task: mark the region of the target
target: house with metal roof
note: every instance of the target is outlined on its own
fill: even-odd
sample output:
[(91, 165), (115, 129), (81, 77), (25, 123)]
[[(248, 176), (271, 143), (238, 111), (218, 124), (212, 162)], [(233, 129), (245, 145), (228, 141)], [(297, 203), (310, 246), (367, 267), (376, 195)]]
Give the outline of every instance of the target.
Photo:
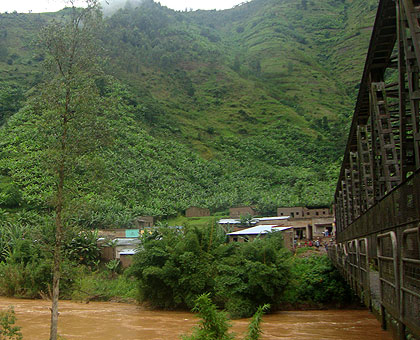
[(247, 242), (253, 240), (258, 237), (264, 237), (266, 234), (274, 232), (283, 232), (284, 246), (290, 249), (293, 247), (293, 228), (289, 226), (267, 225), (258, 225), (253, 227), (240, 230), (226, 234), (229, 236), (229, 242)]
[(286, 224), (290, 216), (276, 216), (272, 217), (259, 217), (252, 219), (255, 220), (257, 225), (272, 225), (276, 224), (278, 226), (286, 226)]

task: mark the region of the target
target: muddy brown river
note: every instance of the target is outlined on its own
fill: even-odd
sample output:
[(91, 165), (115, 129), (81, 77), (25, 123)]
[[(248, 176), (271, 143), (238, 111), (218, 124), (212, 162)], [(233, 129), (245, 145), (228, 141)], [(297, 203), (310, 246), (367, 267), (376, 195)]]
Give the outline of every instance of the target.
[[(180, 339), (181, 334), (190, 333), (192, 327), (197, 323), (197, 319), (193, 314), (185, 312), (152, 311), (130, 304), (102, 302), (92, 302), (88, 304), (66, 301), (60, 301), (59, 334), (67, 340), (155, 340)], [(262, 326), (264, 334), (261, 339), (320, 340), (328, 339), (341, 340), (392, 340), (391, 334), (381, 330), (379, 322), (366, 310), (329, 310), (325, 311), (287, 311), (264, 316)], [(13, 305), (25, 340), (47, 340), (49, 335), (50, 301), (13, 299), (0, 297), (0, 310), (4, 310)], [(237, 335), (237, 339), (242, 339), (248, 323), (248, 319), (234, 320), (232, 329)]]

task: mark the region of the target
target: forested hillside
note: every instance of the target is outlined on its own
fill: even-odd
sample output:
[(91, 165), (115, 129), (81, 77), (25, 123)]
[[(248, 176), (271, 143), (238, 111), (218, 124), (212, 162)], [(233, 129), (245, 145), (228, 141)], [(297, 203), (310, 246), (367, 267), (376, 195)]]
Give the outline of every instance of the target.
[[(276, 206), (330, 204), (371, 31), (377, 0), (299, 0), (254, 0), (229, 10), (177, 12), (147, 0), (139, 7), (126, 7), (105, 18), (100, 35), (104, 75), (95, 80), (103, 98), (114, 102), (103, 113), (109, 133), (108, 142), (84, 162), (94, 165), (94, 173), (81, 166), (73, 171), (71, 186), (77, 187), (74, 221), (86, 227), (130, 226), (135, 216), (147, 214), (161, 216), (175, 215), (191, 205), (198, 205), (218, 212), (238, 204), (257, 204), (263, 213), (274, 213)], [(42, 159), (48, 158), (38, 130), (43, 121), (37, 113), (38, 84), (43, 80), (42, 65), (45, 56), (37, 46), (37, 32), (46, 23), (67, 16), (67, 9), (56, 13), (42, 14), (0, 14), (0, 212), (17, 217), (39, 215), (50, 208), (53, 184), (47, 172), (43, 171)]]

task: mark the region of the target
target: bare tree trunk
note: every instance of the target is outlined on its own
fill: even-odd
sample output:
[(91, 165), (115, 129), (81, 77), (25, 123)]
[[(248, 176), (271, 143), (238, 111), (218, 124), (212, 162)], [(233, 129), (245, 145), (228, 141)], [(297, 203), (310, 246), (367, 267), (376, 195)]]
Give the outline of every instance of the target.
[(56, 217), (55, 224), (56, 228), (55, 235), (54, 258), (53, 269), (53, 283), (52, 302), (51, 315), (50, 336), (50, 340), (57, 340), (58, 328), (58, 319), (59, 313), (58, 309), (59, 293), (59, 288), (61, 273), (61, 262), (62, 258), (61, 254), (62, 238), (63, 227), (62, 218), (63, 200), (64, 178), (64, 163), (61, 163), (59, 170), (59, 178), (57, 196)]
[(54, 254), (53, 283), (52, 305), (51, 312), (51, 317), (50, 336), (50, 340), (57, 340), (58, 328), (58, 317), (59, 313), (58, 310), (59, 290), (60, 274), (60, 269), (61, 255), (59, 254), (60, 250), (55, 247)]
[(53, 285), (52, 300), (51, 315), (50, 336), (50, 340), (57, 340), (58, 332), (58, 319), (59, 315), (58, 306), (60, 286), (61, 268), (62, 255), (61, 252), (63, 233), (64, 229), (62, 215), (64, 203), (64, 185), (66, 174), (65, 165), (67, 146), (67, 135), (69, 110), (70, 96), (70, 87), (68, 87), (66, 93), (66, 100), (64, 112), (62, 116), (62, 124), (63, 130), (61, 138), (61, 149), (60, 162), (57, 173), (58, 173), (58, 178), (56, 203), (55, 236), (53, 272)]

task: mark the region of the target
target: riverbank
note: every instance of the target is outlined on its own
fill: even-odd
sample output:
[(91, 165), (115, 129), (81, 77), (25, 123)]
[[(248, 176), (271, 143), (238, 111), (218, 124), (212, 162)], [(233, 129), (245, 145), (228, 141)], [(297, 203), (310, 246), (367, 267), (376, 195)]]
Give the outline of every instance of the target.
[[(101, 340), (105, 339), (120, 340), (155, 340), (180, 339), (181, 334), (191, 333), (191, 328), (198, 322), (196, 316), (190, 312), (149, 310), (134, 304), (106, 302), (92, 302), (88, 304), (71, 301), (60, 301), (60, 310), (59, 333), (67, 340)], [(267, 340), (281, 339), (310, 340), (332, 339), (339, 340), (357, 340), (361, 339), (392, 340), (390, 334), (381, 330), (380, 325), (373, 315), (366, 310), (322, 310), (318, 311), (291, 311), (277, 312), (263, 317), (262, 327), (264, 332), (262, 339)], [(22, 331), (25, 340), (43, 340), (47, 338), (49, 333), (50, 302), (41, 300), (19, 299), (0, 297), (0, 310), (5, 310), (10, 306), (14, 306), (17, 318), (17, 324), (22, 327)], [(249, 319), (233, 320), (232, 330), (239, 335), (245, 332)]]
[[(258, 307), (267, 304), (271, 304), (271, 311), (286, 309), (321, 309), (348, 306), (353, 299), (349, 288), (326, 256), (317, 250), (301, 248), (294, 254), (283, 247), (282, 235), (277, 233), (249, 242), (226, 243), (226, 235), (221, 229), (211, 226), (207, 228), (189, 228), (180, 233), (175, 230), (163, 228), (142, 239), (142, 246), (134, 257), (132, 265), (124, 270), (115, 259), (101, 264), (98, 259), (99, 249), (96, 233), (84, 231), (74, 236), (65, 249), (66, 256), (62, 264), (62, 278), (60, 282), (60, 298), (84, 302), (99, 301), (131, 301), (136, 300), (162, 310), (175, 309), (188, 311), (193, 307), (196, 297), (204, 293), (209, 293), (214, 304), (227, 311), (232, 318), (247, 317), (253, 315)], [(42, 247), (28, 239), (19, 239), (16, 244), (15, 251), (2, 262), (0, 268), (0, 295), (14, 297), (37, 298), (50, 296), (51, 271), (52, 260)]]

